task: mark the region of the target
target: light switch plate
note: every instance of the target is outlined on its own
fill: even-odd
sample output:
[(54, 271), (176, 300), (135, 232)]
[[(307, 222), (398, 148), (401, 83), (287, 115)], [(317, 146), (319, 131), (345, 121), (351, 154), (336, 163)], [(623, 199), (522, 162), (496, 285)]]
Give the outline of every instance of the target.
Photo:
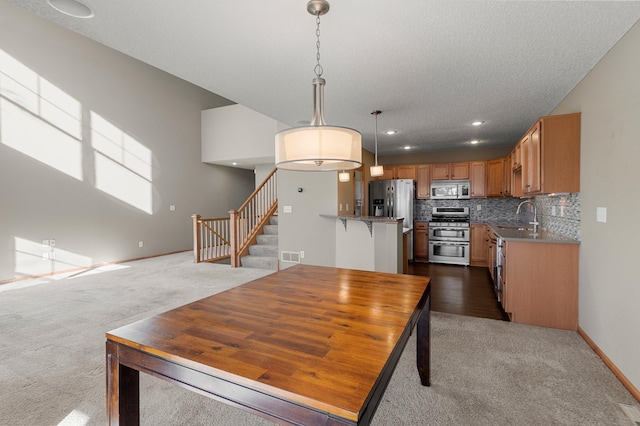
[(286, 213), (292, 213), (292, 206), (283, 206), (283, 212)]
[(597, 222), (607, 223), (607, 208), (605, 207), (597, 207)]

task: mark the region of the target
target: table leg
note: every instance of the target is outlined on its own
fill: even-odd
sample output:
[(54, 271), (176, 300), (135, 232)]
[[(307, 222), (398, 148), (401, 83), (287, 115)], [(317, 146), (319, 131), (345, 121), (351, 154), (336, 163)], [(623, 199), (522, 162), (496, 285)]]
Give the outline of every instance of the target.
[(418, 320), (417, 327), (417, 366), (422, 386), (430, 386), (430, 289), (430, 285), (427, 290), (427, 298), (422, 312)]
[(108, 424), (112, 426), (118, 425), (135, 426), (139, 425), (139, 371), (121, 364), (117, 355), (117, 344), (107, 341), (106, 356), (106, 399)]

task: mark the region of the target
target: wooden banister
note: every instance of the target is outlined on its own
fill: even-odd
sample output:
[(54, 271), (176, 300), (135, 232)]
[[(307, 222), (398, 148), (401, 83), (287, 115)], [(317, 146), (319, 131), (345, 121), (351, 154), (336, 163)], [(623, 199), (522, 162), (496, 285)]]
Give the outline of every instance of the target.
[(274, 169), (255, 190), (243, 204), (239, 209), (230, 211), (231, 233), (231, 266), (236, 267), (241, 266), (240, 258), (248, 252), (249, 246), (255, 242), (257, 234), (267, 222), (270, 216), (277, 211), (277, 169)]
[(267, 222), (270, 216), (277, 212), (277, 176), (275, 168), (256, 189), (242, 205), (239, 209), (229, 211), (230, 218), (223, 218), (203, 219), (198, 213), (192, 216), (193, 224), (194, 262), (214, 261), (230, 257), (232, 267), (241, 266), (240, 258), (246, 254), (250, 245), (255, 243), (257, 234)]

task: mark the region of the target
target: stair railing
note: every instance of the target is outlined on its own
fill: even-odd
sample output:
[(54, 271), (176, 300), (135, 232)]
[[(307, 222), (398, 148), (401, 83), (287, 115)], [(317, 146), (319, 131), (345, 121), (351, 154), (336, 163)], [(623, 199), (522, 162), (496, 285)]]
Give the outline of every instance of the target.
[(256, 236), (269, 219), (269, 217), (277, 211), (277, 169), (274, 169), (256, 189), (239, 209), (229, 211), (230, 217), (230, 247), (231, 267), (237, 267), (241, 266), (240, 258), (248, 253), (249, 246), (256, 243)]
[(231, 256), (231, 241), (230, 218), (219, 218), (203, 219), (199, 214), (192, 215), (193, 223), (194, 259), (195, 263), (222, 260)]

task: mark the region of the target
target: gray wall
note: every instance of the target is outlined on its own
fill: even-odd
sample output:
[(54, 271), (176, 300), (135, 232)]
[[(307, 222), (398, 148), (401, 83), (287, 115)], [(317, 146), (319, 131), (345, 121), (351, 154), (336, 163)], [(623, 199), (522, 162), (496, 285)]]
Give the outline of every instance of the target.
[[(337, 215), (337, 193), (338, 181), (336, 172), (298, 172), (278, 170), (279, 251), (305, 252), (305, 256), (300, 263), (322, 266), (335, 266), (336, 241), (335, 219), (321, 218), (319, 214)], [(284, 213), (285, 206), (291, 206), (291, 213)], [(281, 263), (282, 269), (293, 265), (289, 263)], [(302, 192), (298, 192), (298, 188), (302, 188)]]
[[(557, 107), (552, 113), (561, 114), (580, 111), (582, 115), (581, 137), (581, 228), (579, 306), (579, 325), (636, 388), (640, 390), (640, 340), (637, 335), (640, 328), (640, 272), (638, 264), (640, 257), (637, 226), (640, 201), (638, 186), (640, 179), (640, 55), (640, 22), (632, 28)], [(596, 221), (597, 207), (607, 207), (607, 223)]]
[[(202, 164), (200, 156), (200, 110), (232, 103), (227, 100), (50, 23), (16, 7), (0, 2), (0, 83), (2, 88), (0, 116), (0, 282), (23, 276), (189, 249), (192, 245), (191, 214), (198, 213), (206, 217), (223, 217), (232, 208), (237, 208), (254, 188), (254, 172)], [(56, 261), (42, 260), (43, 254), (53, 250), (42, 245), (42, 240), (56, 239)], [(95, 113), (109, 123), (110, 129), (99, 137), (95, 131)], [(35, 80), (37, 88), (28, 95), (23, 86), (15, 86), (15, 77), (28, 86)], [(59, 116), (72, 123), (66, 133), (60, 131)], [(71, 106), (64, 114), (50, 115), (45, 111), (59, 112), (62, 105)], [(33, 96), (40, 109), (30, 110)], [(126, 147), (113, 148), (126, 139)]]

